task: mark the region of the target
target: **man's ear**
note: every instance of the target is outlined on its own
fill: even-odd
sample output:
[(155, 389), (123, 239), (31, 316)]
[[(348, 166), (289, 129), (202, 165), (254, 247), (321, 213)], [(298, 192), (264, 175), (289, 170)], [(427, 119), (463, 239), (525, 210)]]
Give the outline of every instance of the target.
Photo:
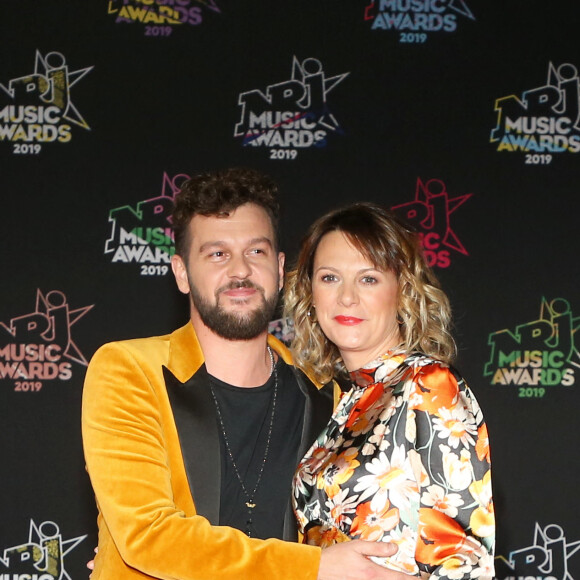
[(190, 290), (186, 267), (184, 261), (182, 257), (176, 254), (171, 257), (171, 265), (175, 278), (178, 288), (181, 292), (185, 294), (189, 294)]
[(279, 290), (283, 289), (285, 273), (284, 271), (285, 259), (285, 255), (283, 252), (279, 252), (278, 255), (279, 278)]

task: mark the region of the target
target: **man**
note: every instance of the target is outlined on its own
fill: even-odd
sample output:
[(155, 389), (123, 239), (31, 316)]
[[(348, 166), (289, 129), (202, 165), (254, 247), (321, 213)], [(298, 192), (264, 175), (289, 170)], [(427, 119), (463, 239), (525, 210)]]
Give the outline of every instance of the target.
[(137, 578), (210, 579), (274, 579), (393, 578), (400, 576), (369, 561), (367, 555), (388, 556), (397, 550), (391, 545), (355, 541), (324, 549), (287, 541), (298, 538), (289, 501), (292, 474), (297, 463), (332, 414), (332, 388), (317, 390), (307, 378), (292, 367), (288, 350), (266, 332), (283, 282), (284, 255), (278, 251), (276, 233), (278, 210), (273, 182), (252, 170), (235, 169), (196, 177), (187, 182), (177, 199), (173, 217), (176, 251), (171, 263), (179, 290), (190, 296), (190, 322), (170, 335), (108, 344), (97, 351), (87, 371), (83, 401), (83, 433), (86, 461), (99, 508), (99, 550), (91, 580), (121, 580)]

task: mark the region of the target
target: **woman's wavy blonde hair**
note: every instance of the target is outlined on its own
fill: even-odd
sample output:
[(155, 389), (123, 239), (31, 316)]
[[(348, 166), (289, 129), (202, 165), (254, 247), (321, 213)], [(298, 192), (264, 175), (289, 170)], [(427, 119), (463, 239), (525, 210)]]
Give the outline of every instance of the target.
[(397, 315), (403, 340), (402, 348), (409, 353), (418, 351), (450, 363), (456, 352), (455, 344), (450, 332), (451, 316), (449, 301), (430, 267), (426, 264), (418, 235), (392, 212), (372, 203), (359, 202), (330, 212), (318, 219), (310, 228), (303, 240), (295, 269), (288, 274), (285, 295), (285, 315), (294, 321), (295, 336), (292, 346), (295, 364), (323, 384), (347, 372), (337, 347), (325, 337), (316, 319), (312, 301), (312, 276), (315, 253), (322, 238), (328, 233), (334, 231), (343, 232), (357, 249), (380, 270), (393, 272), (397, 275), (399, 289)]

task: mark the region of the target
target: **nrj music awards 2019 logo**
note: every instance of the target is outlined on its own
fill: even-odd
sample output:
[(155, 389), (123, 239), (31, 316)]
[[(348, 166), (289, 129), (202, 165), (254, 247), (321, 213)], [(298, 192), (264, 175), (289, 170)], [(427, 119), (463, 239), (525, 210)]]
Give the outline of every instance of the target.
[(423, 43), (427, 41), (428, 33), (451, 33), (456, 31), (458, 24), (458, 17), (464, 17), (471, 20), (476, 19), (464, 0), (371, 0), (365, 9), (364, 15), (365, 21), (372, 21), (372, 30), (398, 31), (400, 43)]
[(80, 536), (67, 540), (63, 540), (59, 527), (55, 522), (46, 521), (37, 526), (32, 519), (30, 525), (28, 542), (18, 544), (0, 551), (0, 580), (72, 580), (65, 568), (64, 561), (65, 557), (85, 539), (87, 535)]
[(73, 126), (89, 130), (89, 126), (71, 100), (71, 89), (92, 70), (92, 66), (74, 70), (69, 69), (65, 56), (58, 52), (49, 52), (44, 56), (37, 50), (33, 73), (11, 79), (5, 84), (0, 84), (0, 141), (12, 143), (14, 154), (38, 154), (46, 143), (67, 143), (71, 141)]
[(549, 62), (546, 84), (523, 92), (520, 97), (513, 95), (506, 96), (496, 100), (497, 124), (491, 133), (490, 142), (496, 144), (498, 152), (525, 153), (525, 164), (550, 164), (555, 154), (580, 153), (580, 85), (578, 71), (574, 65), (566, 63), (556, 67)]
[(580, 559), (580, 541), (568, 542), (563, 527), (553, 524), (542, 527), (536, 523), (535, 527), (533, 544), (513, 551), (506, 557), (500, 555), (495, 558), (495, 579), (500, 580), (573, 580), (571, 573), (571, 564), (573, 557), (576, 562)]
[(202, 23), (205, 9), (217, 13), (221, 12), (215, 0), (108, 0), (108, 14), (114, 15), (116, 23), (140, 23), (144, 25), (144, 36), (157, 36), (162, 37), (170, 36), (174, 28), (180, 26), (196, 26)]
[(234, 130), (234, 137), (240, 137), (244, 146), (265, 148), (269, 150), (269, 159), (296, 159), (299, 150), (326, 146), (329, 136), (337, 134), (342, 134), (342, 130), (329, 105), (328, 96), (349, 74), (348, 72), (332, 76), (327, 76), (321, 61), (314, 58), (307, 58), (300, 62), (294, 56), (290, 80), (266, 86), (265, 92), (257, 89), (241, 93), (238, 99), (238, 104), (241, 110), (241, 117)]
[(391, 209), (415, 227), (420, 236), (426, 260), (430, 267), (448, 268), (451, 264), (452, 256), (459, 254), (467, 256), (468, 252), (452, 228), (451, 215), (471, 197), (471, 193), (451, 197), (448, 193), (445, 183), (438, 179), (431, 179), (424, 182), (418, 177), (414, 200), (409, 202), (392, 206)]
[(558, 298), (548, 301), (542, 297), (539, 318), (516, 326), (514, 330), (504, 329), (490, 334), (488, 340), (491, 350), (490, 359), (485, 365), (484, 376), (490, 377), (492, 385), (519, 387), (519, 397), (543, 397), (549, 388), (554, 388), (558, 386), (569, 387), (575, 384), (575, 372), (580, 366), (580, 353), (575, 344), (575, 334), (580, 328), (580, 317), (574, 317), (570, 304), (566, 299)]
[(110, 256), (112, 263), (133, 264), (138, 264), (141, 275), (153, 276), (164, 275), (168, 273), (171, 256), (175, 253), (173, 233), (171, 227), (171, 216), (174, 198), (183, 184), (190, 177), (185, 174), (178, 174), (172, 177), (164, 173), (162, 182), (161, 195), (138, 202), (134, 208), (128, 205), (112, 209), (109, 214), (110, 236), (105, 245), (105, 255)]
[(45, 381), (61, 380), (66, 381), (71, 379), (73, 372), (73, 362), (86, 367), (88, 362), (73, 340), (71, 329), (94, 305), (71, 309), (65, 294), (59, 291), (51, 291), (45, 294), (37, 289), (36, 306), (33, 312), (13, 318), (6, 324), (0, 321), (0, 379), (12, 382), (14, 392), (35, 392), (41, 389)]

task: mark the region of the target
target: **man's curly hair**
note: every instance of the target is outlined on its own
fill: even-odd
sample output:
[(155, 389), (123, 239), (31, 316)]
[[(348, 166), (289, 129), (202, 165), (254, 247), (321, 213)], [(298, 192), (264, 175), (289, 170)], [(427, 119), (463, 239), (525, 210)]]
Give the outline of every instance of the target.
[[(223, 170), (199, 174), (186, 181), (177, 195), (172, 216), (172, 225), (175, 237), (176, 254), (186, 257), (190, 243), (189, 236), (189, 225), (194, 215), (213, 216), (226, 216), (239, 207), (247, 203), (252, 203), (263, 208), (270, 218), (275, 235), (277, 236), (279, 217), (279, 204), (276, 196), (278, 187), (272, 179), (258, 171), (246, 168), (231, 168)], [(274, 242), (278, 245), (277, 237)]]

